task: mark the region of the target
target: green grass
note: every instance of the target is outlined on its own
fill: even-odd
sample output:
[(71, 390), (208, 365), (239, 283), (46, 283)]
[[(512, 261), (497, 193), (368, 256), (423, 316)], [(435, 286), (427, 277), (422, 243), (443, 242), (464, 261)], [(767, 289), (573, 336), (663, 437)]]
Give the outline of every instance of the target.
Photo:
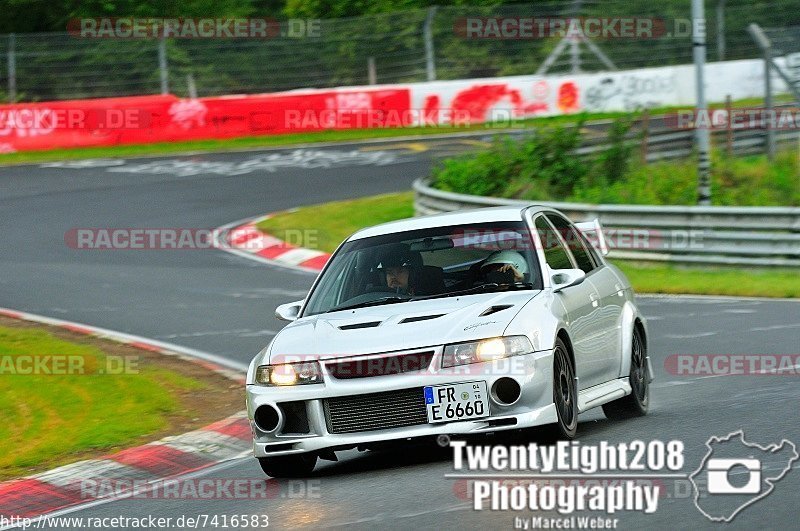
[(795, 298), (800, 297), (800, 275), (796, 270), (776, 269), (752, 269), (744, 270), (724, 268), (703, 268), (642, 264), (627, 262), (617, 260), (613, 262), (625, 273), (638, 293), (692, 294), (740, 296)]
[[(620, 112), (607, 112), (524, 119), (507, 124), (480, 124), (469, 126), (439, 126), (375, 129), (333, 130), (308, 133), (254, 136), (225, 139), (201, 140), (147, 144), (51, 150), (0, 154), (0, 165), (47, 162), (51, 161), (96, 158), (110, 158), (152, 156), (176, 154), (192, 152), (213, 152), (243, 150), (276, 147), (289, 147), (300, 144), (326, 142), (341, 142), (400, 137), (414, 135), (446, 134), (473, 131), (488, 131), (501, 132), (508, 129), (573, 123), (580, 118), (591, 120), (612, 119), (630, 114)], [(755, 98), (734, 101), (735, 107), (747, 107), (761, 104), (762, 100)], [(686, 108), (686, 106), (653, 108), (651, 114), (663, 114)], [(722, 104), (713, 104), (712, 108), (722, 107)], [(775, 102), (784, 101), (780, 95)]]
[[(768, 162), (766, 155), (756, 155), (728, 158), (717, 155), (713, 157), (712, 176), (712, 203), (719, 206), (800, 206), (800, 165), (797, 151), (792, 149), (778, 152), (774, 162)], [(697, 164), (695, 159), (653, 163), (643, 166), (634, 164), (622, 180), (612, 183), (599, 182), (579, 183), (568, 197), (556, 200), (602, 204), (692, 205), (696, 203), (697, 185)], [(533, 200), (546, 200), (541, 197), (528, 197)]]
[(381, 223), (414, 216), (412, 191), (374, 196), (352, 200), (334, 202), (312, 207), (306, 207), (280, 213), (258, 224), (260, 229), (295, 245), (331, 252), (346, 238), (359, 229)]
[[(619, 266), (628, 277), (637, 292), (643, 293), (690, 294), (796, 298), (800, 295), (800, 275), (797, 271), (776, 269), (748, 270), (717, 268), (684, 267), (655, 264), (644, 264), (615, 260), (615, 265)], [(413, 193), (405, 192), (304, 207), (281, 213), (259, 224), (259, 228), (278, 237), (295, 234), (299, 231), (308, 231), (306, 241), (292, 241), (297, 245), (331, 252), (348, 236), (360, 228), (413, 216)]]
[[(449, 192), (535, 201), (558, 201), (600, 204), (696, 205), (698, 175), (696, 158), (641, 164), (638, 158), (638, 147), (613, 142), (614, 134), (609, 134), (609, 148), (587, 159), (576, 158), (573, 153), (582, 140), (575, 127), (539, 129), (538, 134), (520, 138), (500, 138), (485, 148), (442, 160), (431, 171), (433, 187)], [(726, 156), (717, 149), (712, 152), (711, 190), (712, 204), (723, 206), (800, 206), (800, 159), (796, 148), (788, 148), (778, 152), (774, 161), (769, 161), (765, 155)], [(610, 130), (623, 130), (624, 124), (615, 124)]]
[[(0, 479), (18, 476), (39, 465), (55, 466), (73, 460), (87, 452), (109, 449), (141, 441), (142, 437), (170, 427), (170, 418), (193, 418), (196, 412), (186, 409), (177, 395), (189, 391), (207, 388), (206, 384), (165, 369), (139, 364), (138, 373), (120, 374), (99, 374), (107, 365), (107, 356), (97, 347), (69, 342), (38, 328), (0, 327), (0, 366), (3, 370), (0, 396)], [(85, 375), (66, 370), (56, 374), (19, 374), (17, 370), (26, 368), (11, 361), (19, 356), (48, 356), (82, 356)]]

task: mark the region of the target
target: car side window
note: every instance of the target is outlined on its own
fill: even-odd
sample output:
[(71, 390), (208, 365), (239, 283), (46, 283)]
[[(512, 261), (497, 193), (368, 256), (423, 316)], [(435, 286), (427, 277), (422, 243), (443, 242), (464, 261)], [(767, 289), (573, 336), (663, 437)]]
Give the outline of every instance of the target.
[(595, 263), (592, 258), (576, 228), (563, 217), (555, 214), (548, 213), (546, 217), (553, 225), (567, 244), (569, 250), (572, 254), (579, 268), (587, 274), (591, 272), (595, 267)]
[(553, 227), (547, 221), (542, 215), (535, 219), (535, 226), (542, 246), (546, 261), (551, 269), (570, 269), (574, 267), (568, 253)]

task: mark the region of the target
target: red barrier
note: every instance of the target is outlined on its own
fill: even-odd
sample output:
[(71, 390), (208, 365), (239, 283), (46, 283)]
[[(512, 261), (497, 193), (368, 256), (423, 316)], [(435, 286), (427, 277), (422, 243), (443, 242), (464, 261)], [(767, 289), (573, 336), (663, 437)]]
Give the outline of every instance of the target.
[(0, 152), (149, 143), (307, 132), (334, 129), (388, 127), (412, 124), (402, 118), (410, 115), (410, 92), (408, 88), (386, 88), (382, 89), (338, 89), (326, 91), (308, 91), (273, 94), (187, 99), (180, 99), (172, 95), (64, 101), (0, 106)]
[(158, 131), (162, 123), (166, 123), (168, 108), (179, 99), (172, 96), (145, 96), (139, 97), (63, 101), (0, 106), (0, 152), (26, 151), (33, 150), (111, 145), (125, 143), (131, 133), (141, 142), (159, 142)]

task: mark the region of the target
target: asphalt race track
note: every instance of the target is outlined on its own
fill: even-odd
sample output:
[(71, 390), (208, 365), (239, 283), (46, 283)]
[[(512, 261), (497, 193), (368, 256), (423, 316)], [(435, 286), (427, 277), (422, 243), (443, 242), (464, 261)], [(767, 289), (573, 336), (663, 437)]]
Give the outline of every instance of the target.
[[(272, 315), (275, 305), (302, 297), (314, 278), (311, 274), (269, 266), (216, 250), (75, 250), (65, 244), (65, 232), (77, 227), (171, 227), (212, 228), (237, 220), (300, 205), (408, 189), (413, 179), (425, 173), (434, 157), (457, 149), (446, 141), (422, 147), (400, 143), (384, 145), (349, 146), (128, 160), (123, 163), (36, 165), (0, 168), (0, 212), (3, 234), (0, 250), (0, 306), (76, 321), (166, 341), (213, 353), (246, 364), (282, 326)], [(703, 378), (672, 375), (665, 371), (664, 361), (670, 354), (797, 354), (800, 335), (800, 302), (676, 297), (646, 297), (639, 301), (650, 321), (650, 352), (658, 378), (652, 386), (650, 415), (628, 422), (610, 422), (597, 409), (583, 416), (578, 431), (582, 442), (680, 439), (684, 442), (687, 474), (700, 464), (708, 438), (743, 429), (748, 442), (777, 443), (785, 438), (800, 444), (798, 376), (746, 376)], [(69, 512), (72, 517), (239, 515), (267, 514), (272, 527), (439, 528), (511, 527), (515, 516), (527, 517), (531, 513), (474, 511), (460, 483), (443, 475), (452, 472), (451, 452), (426, 445), (399, 451), (343, 452), (339, 462), (320, 461), (314, 477), (305, 482), (272, 480), (274, 499), (132, 499), (105, 501)], [(798, 462), (771, 494), (737, 515), (730, 528), (788, 528), (797, 526), (797, 494), (800, 490)], [(668, 495), (660, 500), (656, 514), (618, 513), (619, 528), (714, 528), (695, 507), (691, 496), (665, 479)], [(265, 478), (255, 460), (247, 458), (202, 471), (201, 478)]]

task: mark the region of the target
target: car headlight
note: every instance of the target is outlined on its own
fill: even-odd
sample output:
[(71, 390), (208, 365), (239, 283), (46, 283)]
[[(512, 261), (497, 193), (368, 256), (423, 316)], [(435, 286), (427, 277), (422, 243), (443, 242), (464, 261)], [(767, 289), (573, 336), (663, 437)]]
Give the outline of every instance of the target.
[(490, 361), (494, 360), (533, 352), (532, 344), (526, 336), (511, 336), (486, 339), (478, 341), (446, 345), (443, 352), (442, 367), (451, 367), (459, 365)]
[(311, 362), (289, 363), (259, 366), (256, 370), (255, 381), (258, 384), (268, 386), (287, 386), (322, 383), (323, 377), (319, 364), (316, 362)]

